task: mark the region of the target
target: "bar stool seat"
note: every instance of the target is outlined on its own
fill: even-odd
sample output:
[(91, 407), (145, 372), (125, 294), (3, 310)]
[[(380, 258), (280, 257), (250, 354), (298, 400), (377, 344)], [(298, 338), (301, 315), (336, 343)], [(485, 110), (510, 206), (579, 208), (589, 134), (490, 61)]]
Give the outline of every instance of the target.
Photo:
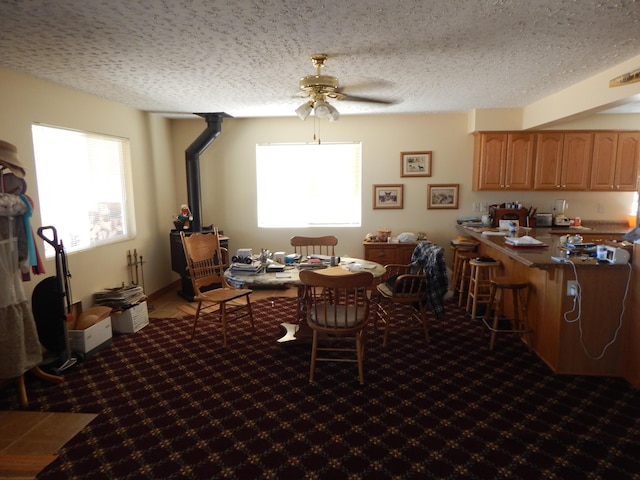
[(469, 284), (466, 307), (466, 311), (471, 313), (471, 318), (476, 318), (478, 306), (480, 304), (488, 304), (490, 293), (490, 281), (496, 274), (496, 270), (501, 266), (501, 262), (489, 257), (482, 257), (469, 260), (470, 271)]
[[(507, 333), (530, 334), (530, 330), (527, 323), (527, 304), (528, 282), (524, 281), (519, 281), (509, 277), (495, 277), (490, 280), (490, 287), (489, 302), (482, 321), (491, 333), (490, 342), (490, 350), (493, 350), (497, 333)], [(501, 314), (505, 313), (505, 297), (503, 293), (507, 291), (511, 292), (511, 299), (513, 303), (513, 316), (510, 318), (501, 318)], [(491, 312), (493, 309), (493, 317), (491, 320)], [(529, 337), (529, 347), (531, 342)]]

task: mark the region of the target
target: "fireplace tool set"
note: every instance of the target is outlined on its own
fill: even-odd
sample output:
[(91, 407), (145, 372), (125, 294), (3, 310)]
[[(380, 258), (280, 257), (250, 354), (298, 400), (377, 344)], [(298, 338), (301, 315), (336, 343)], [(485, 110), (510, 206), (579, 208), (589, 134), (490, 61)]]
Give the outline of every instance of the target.
[(143, 290), (145, 290), (144, 285), (144, 280), (143, 265), (144, 263), (142, 255), (138, 256), (137, 250), (135, 248), (132, 255), (130, 249), (127, 253), (127, 262), (129, 273), (130, 284), (140, 286), (140, 282)]

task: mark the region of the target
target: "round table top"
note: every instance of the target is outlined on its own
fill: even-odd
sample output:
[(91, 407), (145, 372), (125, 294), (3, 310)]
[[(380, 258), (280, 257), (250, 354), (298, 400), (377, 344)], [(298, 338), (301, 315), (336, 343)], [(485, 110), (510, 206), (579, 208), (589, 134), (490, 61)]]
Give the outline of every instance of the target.
[[(302, 285), (299, 276), (300, 269), (295, 265), (286, 265), (284, 272), (263, 272), (255, 274), (249, 274), (242, 272), (235, 272), (230, 268), (225, 271), (224, 276), (231, 285), (237, 288), (242, 288), (246, 286), (280, 287), (286, 285)], [(386, 270), (384, 266), (378, 263), (361, 259), (349, 257), (342, 257), (339, 266), (313, 269), (317, 272), (328, 275), (339, 275), (351, 272), (368, 271), (376, 278), (382, 277)]]

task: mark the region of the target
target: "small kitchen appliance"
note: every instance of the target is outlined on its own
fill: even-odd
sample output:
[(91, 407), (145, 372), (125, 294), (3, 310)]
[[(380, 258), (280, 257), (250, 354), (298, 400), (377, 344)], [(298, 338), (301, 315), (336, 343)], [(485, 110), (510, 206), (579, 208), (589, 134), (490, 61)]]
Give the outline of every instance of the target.
[(525, 226), (527, 223), (528, 210), (524, 208), (515, 209), (509, 208), (502, 208), (497, 205), (491, 205), (489, 208), (489, 215), (491, 219), (491, 227), (499, 227), (501, 221), (518, 221), (519, 225)]
[(570, 219), (565, 215), (568, 205), (566, 201), (561, 199), (557, 199), (554, 204), (553, 211), (553, 225), (558, 226), (570, 226)]
[(553, 215), (550, 213), (537, 213), (536, 218), (536, 227), (551, 227), (552, 225)]

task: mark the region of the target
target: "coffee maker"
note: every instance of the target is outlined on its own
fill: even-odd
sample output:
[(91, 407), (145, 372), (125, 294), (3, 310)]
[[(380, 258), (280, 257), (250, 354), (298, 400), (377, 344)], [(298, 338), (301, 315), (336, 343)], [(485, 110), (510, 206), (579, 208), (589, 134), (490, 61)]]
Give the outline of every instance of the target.
[(561, 199), (557, 199), (554, 204), (553, 211), (553, 225), (558, 226), (570, 226), (570, 219), (565, 215), (568, 205), (566, 201)]

